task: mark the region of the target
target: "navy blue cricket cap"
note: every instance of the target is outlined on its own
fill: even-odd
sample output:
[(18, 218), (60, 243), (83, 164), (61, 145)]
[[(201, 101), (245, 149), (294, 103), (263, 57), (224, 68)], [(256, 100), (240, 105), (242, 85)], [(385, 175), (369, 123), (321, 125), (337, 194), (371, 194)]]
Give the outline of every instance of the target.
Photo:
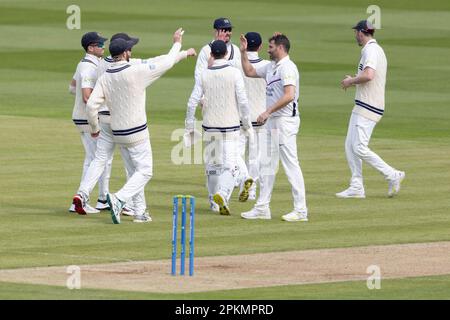
[(88, 46), (95, 43), (103, 43), (109, 39), (103, 37), (97, 32), (88, 32), (82, 36), (81, 43), (82, 47), (86, 50), (87, 50)]
[(131, 49), (133, 45), (134, 44), (130, 41), (125, 41), (127, 40), (120, 38), (118, 38), (110, 42), (109, 49), (110, 53), (112, 57), (118, 56), (119, 55), (126, 51)]
[(375, 29), (371, 22), (367, 20), (361, 20), (354, 26), (351, 28), (353, 29), (367, 33), (373, 34), (375, 30)]
[(227, 47), (224, 41), (220, 40), (215, 40), (211, 45), (211, 51), (213, 54), (214, 55), (225, 55), (227, 51)]
[[(123, 39), (133, 44), (132, 45), (132, 46), (136, 45), (139, 41), (139, 38), (134, 38), (129, 36), (128, 34), (124, 33), (116, 33), (111, 37), (111, 41), (113, 41), (117, 39)], [(131, 50), (131, 47), (130, 48)]]
[(232, 26), (231, 21), (227, 18), (219, 18), (215, 20), (213, 26), (214, 29), (219, 29), (232, 28)]
[(257, 48), (261, 45), (262, 41), (262, 39), (259, 33), (255, 32), (249, 32), (245, 34), (245, 38), (247, 39), (248, 48), (252, 49), (256, 49)]

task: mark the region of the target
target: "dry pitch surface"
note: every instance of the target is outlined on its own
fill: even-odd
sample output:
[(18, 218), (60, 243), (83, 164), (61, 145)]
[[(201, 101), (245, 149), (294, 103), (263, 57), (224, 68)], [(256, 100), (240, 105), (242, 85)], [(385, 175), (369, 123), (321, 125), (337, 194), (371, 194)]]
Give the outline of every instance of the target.
[[(195, 277), (174, 277), (170, 275), (170, 259), (162, 260), (89, 265), (80, 266), (82, 288), (91, 288), (151, 292), (158, 293), (184, 293), (288, 285), (360, 280), (365, 281), (368, 277), (367, 268), (372, 265), (380, 266), (382, 279), (386, 279), (450, 274), (450, 242), (425, 243), (379, 246), (297, 251), (231, 256), (203, 257), (195, 259)], [(4, 270), (0, 270), (0, 281), (65, 286), (68, 276), (66, 266)]]

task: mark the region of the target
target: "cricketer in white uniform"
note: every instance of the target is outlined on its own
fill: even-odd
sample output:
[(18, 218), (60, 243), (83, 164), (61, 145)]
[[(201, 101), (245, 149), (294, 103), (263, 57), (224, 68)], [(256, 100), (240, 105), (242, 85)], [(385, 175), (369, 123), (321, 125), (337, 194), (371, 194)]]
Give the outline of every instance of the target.
[(298, 109), (299, 87), (299, 73), (297, 67), (290, 59), (288, 54), (290, 47), (289, 39), (284, 35), (277, 33), (269, 39), (268, 53), (273, 63), (255, 69), (249, 61), (245, 52), (247, 48), (247, 39), (241, 34), (241, 57), (243, 69), (246, 76), (265, 78), (267, 83), (266, 92), (266, 110), (258, 116), (257, 122), (261, 124), (265, 122), (265, 140), (261, 159), (260, 184), (260, 192), (257, 202), (252, 210), (242, 213), (241, 217), (248, 219), (271, 219), (270, 202), (276, 174), (276, 169), (280, 158), (288, 179), (291, 185), (294, 204), (294, 210), (282, 216), (284, 221), (308, 221), (308, 215), (306, 202), (304, 181), (297, 154), (297, 134), (299, 130), (300, 120)]
[(214, 60), (211, 66), (204, 70), (201, 75), (193, 94), (189, 100), (186, 116), (186, 132), (191, 134), (194, 130), (195, 116), (195, 110), (203, 96), (203, 104), (202, 111), (205, 146), (205, 162), (208, 192), (219, 207), (220, 214), (229, 216), (230, 212), (228, 203), (235, 185), (236, 167), (238, 152), (238, 144), (240, 132), (240, 121), (245, 132), (251, 130), (251, 124), (249, 116), (249, 109), (242, 72), (238, 69), (229, 65), (228, 61), (224, 58), (227, 52), (227, 45), (221, 40), (216, 40), (211, 45), (211, 55)]
[[(81, 183), (78, 191), (73, 200), (75, 207), (75, 211), (83, 215), (87, 213), (84, 204), (88, 203), (89, 195), (101, 174), (100, 169), (97, 157), (103, 157), (96, 152), (96, 158), (92, 162), (84, 178)], [(98, 139), (97, 146), (104, 142), (108, 143), (114, 143), (113, 134), (110, 125), (110, 112), (108, 107), (105, 105), (99, 108), (99, 121), (101, 129), (101, 133)], [(146, 205), (144, 191), (142, 189), (124, 208), (122, 214), (126, 215), (133, 216), (135, 212), (141, 212), (146, 211)], [(111, 66), (114, 62), (113, 57), (109, 56), (101, 60), (97, 69), (97, 74), (98, 78), (104, 74)], [(127, 41), (130, 45), (130, 49), (139, 42), (139, 38), (133, 38), (125, 33), (117, 33), (111, 37), (111, 41), (121, 38)], [(130, 172), (133, 170), (130, 166), (131, 162), (124, 148), (120, 146), (121, 155), (123, 159), (128, 158), (124, 161), (127, 178), (131, 176)], [(163, 56), (147, 59), (129, 59), (130, 64), (150, 63), (155, 61), (164, 57)], [(113, 154), (107, 162), (109, 169), (112, 162)], [(180, 52), (178, 61), (183, 59), (183, 53)]]
[[(89, 201), (89, 194), (92, 190), (100, 177), (91, 167), (96, 167), (93, 163), (96, 160), (94, 159), (88, 169), (83, 179), (81, 180), (80, 187), (77, 193), (73, 198), (73, 202), (75, 211), (82, 215), (87, 214), (88, 212), (86, 205)], [(98, 113), (100, 126), (102, 133), (98, 140), (105, 139), (113, 143), (113, 137), (110, 124), (111, 122), (109, 108), (103, 104)], [(133, 216), (135, 211), (136, 212), (142, 211), (142, 207), (146, 208), (145, 201), (145, 197), (143, 197), (143, 189), (142, 191), (142, 195), (137, 195), (138, 199), (143, 199), (138, 207), (135, 207), (134, 203), (132, 200), (123, 211), (122, 214)], [(110, 55), (101, 60), (100, 61), (97, 68), (97, 79), (101, 77), (111, 66), (114, 61)], [(130, 49), (139, 42), (139, 38), (133, 38), (125, 33), (117, 33), (111, 37), (111, 41), (121, 38), (129, 42), (131, 45)], [(105, 170), (108, 170), (108, 176), (111, 176), (111, 166), (113, 158), (112, 154), (110, 159), (108, 159)], [(132, 176), (128, 173), (130, 169), (126, 165), (132, 162), (128, 158), (128, 161), (124, 161), (127, 177)], [(136, 64), (148, 60), (136, 59), (130, 59), (130, 64)], [(105, 209), (109, 209), (105, 195), (105, 201), (99, 200), (99, 203), (106, 205)], [(122, 158), (126, 157), (126, 153), (120, 148)], [(92, 179), (93, 175), (96, 179)]]
[[(146, 106), (146, 88), (159, 78), (176, 63), (181, 47), (183, 29), (179, 28), (173, 35), (173, 45), (167, 56), (154, 62), (145, 64), (131, 65), (129, 61), (131, 54), (130, 43), (123, 39), (117, 39), (111, 42), (109, 49), (114, 62), (104, 75), (99, 78), (88, 102), (88, 119), (92, 132), (99, 133), (100, 129), (98, 119), (98, 111), (104, 104), (110, 108), (111, 126), (113, 137), (113, 144), (106, 141), (98, 146), (97, 158), (99, 166), (105, 163), (114, 151), (115, 144), (122, 145), (126, 153), (131, 161), (130, 166), (132, 175), (117, 193), (107, 195), (107, 199), (110, 206), (112, 221), (116, 224), (120, 223), (120, 214), (126, 203), (143, 190), (153, 174), (152, 153), (147, 125)], [(145, 212), (136, 212), (133, 222), (147, 222), (152, 220)], [(189, 54), (185, 52), (184, 58)]]
[[(256, 187), (259, 177), (259, 165), (260, 152), (259, 143), (263, 141), (265, 132), (262, 129), (264, 125), (257, 122), (258, 116), (266, 110), (266, 82), (264, 78), (258, 78), (244, 77), (245, 86), (249, 102), (250, 116), (254, 133), (254, 137), (245, 134), (241, 134), (239, 142), (239, 149), (240, 155), (238, 158), (238, 165), (240, 169), (241, 179), (241, 185), (239, 197), (239, 201), (243, 202), (249, 199), (256, 200)], [(248, 44), (246, 53), (249, 61), (255, 69), (261, 68), (271, 63), (259, 57), (258, 52), (262, 46), (262, 40), (260, 34), (255, 32), (249, 32), (245, 34)], [(246, 149), (248, 154), (246, 162)]]
[(395, 169), (382, 160), (377, 154), (370, 150), (368, 146), (373, 130), (384, 114), (385, 106), (385, 88), (387, 68), (387, 61), (383, 50), (373, 38), (375, 29), (371, 23), (366, 20), (362, 20), (354, 27), (356, 39), (359, 45), (363, 47), (356, 77), (347, 76), (342, 82), (343, 90), (356, 85), (355, 103), (350, 120), (345, 145), (346, 157), (352, 174), (349, 188), (335, 195), (340, 198), (365, 198), (362, 171), (362, 161), (366, 162), (382, 174), (388, 182), (388, 196), (392, 197), (399, 192), (401, 183), (405, 176), (404, 172)]
[[(231, 43), (232, 30), (233, 26), (228, 18), (218, 18), (213, 22), (214, 36), (214, 40), (221, 40), (225, 42), (227, 47), (227, 53), (224, 58), (228, 64), (241, 70), (240, 55), (239, 47)], [(211, 44), (214, 42), (210, 42), (201, 49), (198, 56), (195, 68), (194, 76), (196, 85), (200, 80), (203, 70), (207, 69), (211, 51)], [(213, 194), (209, 194), (210, 207), (212, 211), (219, 212), (219, 208), (213, 200)], [(195, 84), (189, 99), (190, 100), (199, 95), (199, 93), (195, 91), (199, 89)], [(207, 176), (211, 174), (216, 174), (216, 171), (206, 172)], [(202, 106), (202, 101), (200, 101), (200, 106)], [(239, 174), (237, 174), (236, 179), (238, 178)], [(238, 185), (238, 182), (234, 183)]]
[[(80, 133), (85, 152), (85, 156), (81, 180), (85, 177), (87, 170), (95, 155), (97, 139), (92, 137), (87, 119), (86, 107), (86, 103), (94, 87), (97, 80), (97, 68), (102, 56), (104, 52), (104, 42), (108, 39), (100, 36), (97, 32), (88, 32), (82, 36), (81, 43), (86, 52), (85, 56), (78, 64), (69, 90), (75, 94), (75, 102), (72, 115), (72, 119)], [(99, 200), (96, 207), (103, 209), (104, 205), (100, 201), (105, 200), (108, 192), (109, 184), (109, 171), (107, 170), (99, 180)], [(86, 211), (90, 213), (98, 213), (99, 211), (86, 203)], [(75, 212), (75, 208), (73, 204), (68, 211)]]

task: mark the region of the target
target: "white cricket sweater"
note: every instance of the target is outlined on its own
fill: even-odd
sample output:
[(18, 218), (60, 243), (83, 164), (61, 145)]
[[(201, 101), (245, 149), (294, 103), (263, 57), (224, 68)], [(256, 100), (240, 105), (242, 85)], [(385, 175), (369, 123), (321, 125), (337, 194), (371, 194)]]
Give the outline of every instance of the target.
[(97, 80), (97, 69), (100, 59), (95, 56), (90, 54), (86, 54), (85, 56), (78, 64), (73, 78), (76, 82), (75, 95), (75, 99), (74, 106), (72, 114), (72, 119), (75, 124), (77, 128), (80, 132), (91, 132), (88, 124), (86, 108), (86, 104), (83, 99), (82, 88), (89, 88), (93, 89)]
[(362, 49), (361, 58), (358, 67), (358, 75), (360, 75), (367, 66), (375, 70), (375, 78), (367, 82), (356, 85), (355, 104), (353, 112), (371, 120), (378, 122), (383, 116), (385, 108), (385, 89), (387, 69), (387, 60), (383, 50), (378, 44), (375, 39), (371, 39)]
[(151, 63), (132, 65), (126, 61), (120, 61), (112, 64), (110, 68), (99, 78), (95, 87), (87, 104), (88, 114), (88, 120), (93, 132), (98, 132), (100, 129), (97, 114), (101, 106), (106, 104), (109, 107), (111, 116), (111, 128), (113, 133), (114, 141), (119, 144), (123, 144), (131, 146), (139, 144), (149, 139), (149, 133), (147, 128), (146, 105), (146, 88), (160, 77), (175, 64), (179, 51), (180, 53), (181, 43), (175, 43), (166, 57)]
[[(250, 118), (254, 127), (260, 126), (262, 125), (257, 123), (257, 119), (259, 115), (266, 111), (266, 80), (263, 78), (258, 78), (244, 77), (245, 85), (248, 98), (249, 102), (250, 114)], [(256, 52), (247, 52), (248, 59), (255, 69), (270, 64), (270, 61), (259, 58), (258, 53)]]
[(199, 83), (198, 82), (188, 103), (187, 122), (194, 121), (195, 109), (203, 95), (203, 106), (202, 110), (203, 124), (203, 129), (208, 132), (225, 132), (236, 131), (240, 129), (240, 120), (249, 119), (249, 112), (248, 101), (245, 89), (244, 79), (240, 70), (229, 65), (227, 60), (223, 59), (219, 59), (214, 61), (213, 65), (202, 72)]

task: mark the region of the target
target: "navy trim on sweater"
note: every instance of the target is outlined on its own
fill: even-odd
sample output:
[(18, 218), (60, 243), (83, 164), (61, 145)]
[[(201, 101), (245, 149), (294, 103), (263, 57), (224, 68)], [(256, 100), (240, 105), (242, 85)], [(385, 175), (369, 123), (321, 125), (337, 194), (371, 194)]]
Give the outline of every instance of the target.
[(119, 68), (113, 69), (109, 69), (105, 71), (108, 73), (116, 73), (124, 70), (130, 67), (132, 65), (126, 65), (124, 66)]
[(379, 109), (361, 101), (355, 99), (355, 104), (368, 110), (382, 116), (384, 114), (384, 110), (380, 109)]
[(240, 130), (240, 126), (224, 127), (207, 127), (203, 125), (202, 124), (202, 128), (207, 132), (231, 132), (235, 131)]
[(147, 129), (147, 125), (145, 122), (145, 124), (140, 126), (128, 129), (120, 130), (112, 130), (113, 135), (118, 136), (125, 136), (137, 133)]
[[(254, 127), (259, 127), (264, 125), (265, 124), (260, 124), (257, 122), (251, 122), (253, 128)], [(240, 126), (242, 127), (242, 122), (240, 122)]]
[(77, 125), (88, 125), (88, 121), (84, 119), (72, 119), (76, 126)]
[(110, 115), (110, 111), (99, 111), (98, 114), (101, 115), (108, 115), (109, 116)]
[(216, 66), (208, 67), (209, 70), (215, 70), (222, 69), (230, 66), (228, 65), (222, 65), (220, 66)]
[(97, 68), (97, 64), (92, 61), (88, 59), (82, 59), (81, 62), (85, 62), (90, 63), (96, 66)]
[(268, 86), (276, 82), (281, 81), (281, 78), (279, 79), (274, 80), (267, 84), (267, 86)]
[(234, 56), (234, 48), (232, 44), (231, 45), (231, 52), (228, 60), (232, 60)]

